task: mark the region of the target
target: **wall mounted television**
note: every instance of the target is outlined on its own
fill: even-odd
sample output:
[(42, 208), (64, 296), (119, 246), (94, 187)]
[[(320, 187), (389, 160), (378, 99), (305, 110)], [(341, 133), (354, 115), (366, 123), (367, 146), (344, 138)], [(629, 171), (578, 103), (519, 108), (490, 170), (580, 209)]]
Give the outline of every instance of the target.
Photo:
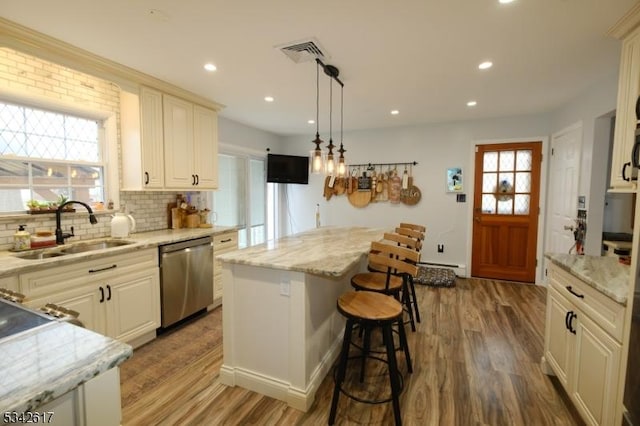
[(306, 156), (299, 156), (275, 154), (267, 154), (267, 182), (277, 183), (298, 184), (308, 184), (309, 172), (309, 158)]

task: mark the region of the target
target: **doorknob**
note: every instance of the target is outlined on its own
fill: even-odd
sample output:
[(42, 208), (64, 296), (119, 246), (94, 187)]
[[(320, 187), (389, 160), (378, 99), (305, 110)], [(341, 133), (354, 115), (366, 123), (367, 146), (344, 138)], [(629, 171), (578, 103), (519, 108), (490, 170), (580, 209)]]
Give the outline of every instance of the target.
[(480, 217), (476, 216), (475, 215), (474, 219), (476, 222), (480, 222)]

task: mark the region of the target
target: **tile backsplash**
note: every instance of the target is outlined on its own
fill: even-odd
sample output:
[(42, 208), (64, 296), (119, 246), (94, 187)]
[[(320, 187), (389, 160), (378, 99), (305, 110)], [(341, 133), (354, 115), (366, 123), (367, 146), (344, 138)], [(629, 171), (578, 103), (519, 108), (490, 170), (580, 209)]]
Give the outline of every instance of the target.
[[(120, 192), (120, 198), (123, 209), (130, 213), (136, 220), (136, 233), (163, 229), (167, 229), (168, 223), (167, 205), (176, 200), (176, 195), (183, 192), (140, 192)], [(110, 224), (113, 211), (96, 211), (97, 225), (91, 225), (88, 219), (88, 214), (82, 206), (77, 206), (76, 213), (63, 213), (61, 224), (64, 232), (69, 232), (72, 225), (74, 229), (75, 236), (66, 241), (71, 242), (99, 238), (110, 236)], [(54, 213), (32, 215), (28, 214), (0, 216), (0, 250), (6, 250), (13, 247), (13, 235), (18, 229), (19, 225), (26, 225), (26, 230), (33, 235), (37, 231), (55, 231), (56, 226)], [(191, 193), (192, 200), (196, 200), (200, 193)]]

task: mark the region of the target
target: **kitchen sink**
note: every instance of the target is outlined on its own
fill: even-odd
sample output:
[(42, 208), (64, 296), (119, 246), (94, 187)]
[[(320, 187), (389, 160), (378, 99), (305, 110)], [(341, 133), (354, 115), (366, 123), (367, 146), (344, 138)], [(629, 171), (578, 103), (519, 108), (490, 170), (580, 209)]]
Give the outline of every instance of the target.
[(126, 245), (134, 243), (130, 241), (114, 240), (107, 240), (105, 241), (93, 242), (79, 243), (72, 245), (61, 250), (62, 254), (72, 254), (83, 253), (92, 251), (112, 248), (119, 247)]
[(18, 257), (22, 259), (33, 260), (39, 260), (56, 257), (63, 256), (66, 254), (58, 251), (54, 252), (34, 252), (22, 254), (17, 254), (16, 257)]

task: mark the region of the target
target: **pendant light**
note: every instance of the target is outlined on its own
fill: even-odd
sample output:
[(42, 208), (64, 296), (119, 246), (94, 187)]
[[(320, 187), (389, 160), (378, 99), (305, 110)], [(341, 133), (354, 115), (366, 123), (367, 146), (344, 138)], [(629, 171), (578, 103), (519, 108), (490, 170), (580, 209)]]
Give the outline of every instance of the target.
[(331, 176), (335, 175), (335, 162), (334, 158), (333, 149), (335, 146), (332, 139), (332, 106), (333, 102), (332, 98), (332, 94), (333, 78), (330, 78), (330, 91), (329, 98), (330, 102), (329, 113), (329, 135), (328, 154), (326, 158), (325, 165), (325, 174)]
[(341, 109), (340, 132), (340, 147), (338, 151), (340, 154), (337, 168), (337, 172), (338, 176), (342, 177), (346, 177), (346, 167), (344, 155), (345, 151), (343, 144), (343, 113), (344, 99), (343, 97), (344, 87), (345, 86), (341, 85)]
[(316, 146), (314, 150), (311, 151), (309, 164), (310, 166), (310, 172), (314, 174), (321, 174), (324, 169), (324, 158), (320, 145), (324, 142), (320, 139), (319, 132), (319, 66), (320, 66), (319, 62), (316, 62), (316, 123), (316, 131), (315, 140), (312, 141)]

